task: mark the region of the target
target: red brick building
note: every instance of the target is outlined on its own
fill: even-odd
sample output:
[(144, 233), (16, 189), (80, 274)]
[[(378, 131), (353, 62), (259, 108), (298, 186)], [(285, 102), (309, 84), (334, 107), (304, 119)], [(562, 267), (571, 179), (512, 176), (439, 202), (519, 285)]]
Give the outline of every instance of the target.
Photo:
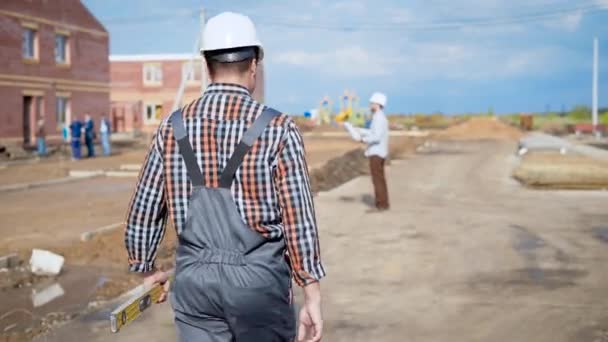
[(104, 27), (87, 9), (79, 0), (0, 0), (0, 81), (0, 140), (5, 141), (22, 142), (26, 145), (31, 145), (34, 141), (37, 119), (44, 118), (46, 131), (49, 139), (60, 139), (62, 125), (89, 112), (98, 123), (100, 116), (109, 112), (109, 50), (108, 33)]
[[(156, 129), (161, 119), (170, 114), (182, 79), (186, 78), (183, 96), (181, 103), (185, 104), (199, 97), (201, 93), (201, 57), (195, 59), (190, 69), (190, 62), (191, 56), (187, 54), (166, 54), (164, 55), (127, 55), (110, 57), (111, 83), (111, 119), (114, 131), (123, 132), (137, 131), (150, 132)], [(254, 96), (258, 101), (263, 101), (264, 93), (264, 76), (263, 67), (259, 68), (258, 82)]]

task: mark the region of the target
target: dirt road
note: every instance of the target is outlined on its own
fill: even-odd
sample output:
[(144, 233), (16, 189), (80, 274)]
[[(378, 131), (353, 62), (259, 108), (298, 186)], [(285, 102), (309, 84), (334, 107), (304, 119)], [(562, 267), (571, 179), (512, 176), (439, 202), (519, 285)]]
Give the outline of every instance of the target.
[(0, 224), (0, 254), (16, 251), (37, 246), (46, 248), (64, 245), (79, 239), (80, 233), (115, 223), (124, 222), (126, 209), (134, 187), (134, 179), (99, 178), (97, 179), (76, 181), (71, 183), (38, 188), (29, 190), (0, 193), (0, 216), (3, 220)]
[[(345, 341), (532, 341), (539, 342), (608, 340), (608, 275), (605, 271), (605, 261), (608, 256), (608, 214), (605, 210), (608, 192), (535, 191), (524, 189), (509, 177), (513, 164), (514, 143), (485, 141), (469, 142), (442, 142), (414, 157), (393, 163), (388, 172), (393, 210), (385, 214), (366, 213), (370, 190), (370, 179), (361, 177), (316, 198), (324, 259), (329, 276), (323, 283), (325, 297), (326, 341), (336, 342)], [(71, 338), (90, 341), (175, 340), (169, 305), (157, 308), (120, 334), (114, 336), (107, 333), (106, 312), (80, 318), (47, 336), (49, 341), (62, 341)]]
[[(85, 158), (78, 161), (73, 161), (68, 158), (55, 158), (25, 161), (20, 164), (14, 165), (3, 165), (6, 167), (0, 168), (0, 186), (21, 183), (37, 182), (52, 179), (67, 177), (70, 170), (115, 170), (120, 168), (124, 164), (141, 164), (145, 157), (147, 150), (143, 148), (135, 148), (131, 150), (123, 150), (118, 154), (108, 157), (99, 157), (91, 159)], [(320, 137), (306, 137), (305, 141), (309, 166), (314, 167), (333, 157), (340, 155), (346, 151), (360, 145), (346, 138)]]

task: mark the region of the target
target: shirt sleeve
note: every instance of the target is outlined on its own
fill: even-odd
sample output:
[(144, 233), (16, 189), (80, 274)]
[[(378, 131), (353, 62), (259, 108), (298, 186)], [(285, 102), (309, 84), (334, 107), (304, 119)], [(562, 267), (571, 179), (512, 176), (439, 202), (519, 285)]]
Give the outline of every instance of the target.
[(153, 141), (140, 173), (135, 192), (132, 198), (127, 215), (125, 241), (129, 259), (130, 270), (134, 272), (147, 272), (153, 270), (157, 251), (165, 233), (167, 210), (164, 187), (165, 183), (163, 171), (163, 162), (161, 150), (162, 142), (160, 128)]
[(290, 120), (287, 125), (287, 130), (281, 142), (275, 176), (275, 184), (280, 204), (286, 244), (292, 268), (294, 280), (300, 287), (318, 281), (326, 275), (321, 262), (320, 250), (314, 204), (310, 184), (302, 137), (294, 122)]
[(375, 144), (380, 143), (382, 138), (386, 133), (385, 125), (383, 123), (380, 117), (376, 116), (373, 119), (371, 126), (369, 130), (361, 131), (362, 139), (364, 143), (371, 144)]

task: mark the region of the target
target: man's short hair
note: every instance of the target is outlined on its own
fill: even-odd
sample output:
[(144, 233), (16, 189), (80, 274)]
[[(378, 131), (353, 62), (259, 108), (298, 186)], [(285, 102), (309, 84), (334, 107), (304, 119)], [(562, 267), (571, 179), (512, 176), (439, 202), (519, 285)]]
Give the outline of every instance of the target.
[(213, 51), (208, 51), (204, 53), (205, 58), (209, 72), (212, 77), (218, 73), (238, 74), (242, 74), (248, 71), (251, 63), (254, 59), (258, 60), (259, 50), (257, 47), (245, 47), (243, 48), (237, 48)]

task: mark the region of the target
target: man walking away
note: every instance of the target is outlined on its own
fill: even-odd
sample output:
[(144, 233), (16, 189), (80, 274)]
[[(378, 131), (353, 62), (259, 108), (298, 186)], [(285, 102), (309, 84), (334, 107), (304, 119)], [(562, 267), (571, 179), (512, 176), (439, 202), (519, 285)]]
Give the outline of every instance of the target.
[(44, 118), (40, 118), (37, 122), (36, 136), (37, 142), (37, 154), (41, 157), (46, 156), (47, 152), (46, 143), (46, 136), (45, 123)]
[(155, 136), (141, 173), (129, 211), (125, 238), (131, 271), (144, 273), (147, 283), (166, 283), (167, 274), (154, 269), (156, 253), (165, 231), (167, 215), (171, 217), (179, 235), (174, 282), (171, 299), (180, 341), (265, 341), (293, 341), (296, 335), (290, 277), (303, 288), (305, 303), (300, 313), (297, 333), (299, 341), (320, 341), (322, 333), (321, 301), (319, 280), (325, 275), (321, 262), (315, 215), (302, 137), (291, 118), (257, 102), (250, 95), (255, 88), (258, 63), (265, 55), (252, 21), (244, 15), (227, 12), (210, 19), (205, 26), (203, 52), (212, 82), (201, 97), (163, 120)]
[(85, 114), (85, 143), (87, 147), (87, 157), (91, 158), (95, 156), (94, 147), (95, 132), (94, 129), (94, 122), (89, 114)]
[(77, 160), (81, 159), (81, 143), (82, 129), (83, 127), (82, 122), (77, 119), (70, 124), (71, 139), (72, 157), (73, 160)]
[(110, 138), (111, 131), (109, 122), (105, 116), (103, 116), (101, 120), (100, 127), (101, 145), (102, 143), (103, 154), (108, 157), (111, 153), (111, 149)]
[(365, 154), (369, 160), (371, 177), (374, 188), (376, 210), (381, 211), (388, 210), (390, 206), (389, 202), (387, 186), (385, 175), (385, 163), (388, 156), (389, 136), (389, 124), (383, 110), (386, 105), (387, 99), (386, 95), (376, 92), (370, 97), (370, 110), (372, 113), (372, 121), (369, 129), (360, 129), (361, 140), (368, 145)]

